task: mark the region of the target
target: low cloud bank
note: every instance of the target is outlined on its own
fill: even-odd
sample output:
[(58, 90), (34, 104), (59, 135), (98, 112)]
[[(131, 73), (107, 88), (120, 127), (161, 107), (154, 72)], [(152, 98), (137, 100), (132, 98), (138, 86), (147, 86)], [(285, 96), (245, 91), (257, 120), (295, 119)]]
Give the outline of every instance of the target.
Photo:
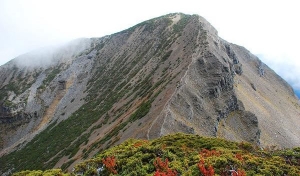
[(80, 38), (82, 39), (77, 39), (62, 45), (56, 46), (52, 46), (41, 48), (35, 50), (22, 55), (12, 60), (17, 66), (21, 68), (26, 67), (36, 68), (37, 67), (48, 67), (58, 62), (62, 62), (64, 60), (69, 60), (90, 46), (90, 39), (84, 38)]

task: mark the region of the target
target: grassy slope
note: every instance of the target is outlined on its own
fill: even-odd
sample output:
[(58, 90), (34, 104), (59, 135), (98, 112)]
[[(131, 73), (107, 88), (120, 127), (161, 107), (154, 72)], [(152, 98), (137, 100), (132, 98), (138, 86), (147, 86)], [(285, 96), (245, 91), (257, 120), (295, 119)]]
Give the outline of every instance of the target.
[[(69, 175), (83, 174), (86, 175), (97, 175), (97, 168), (101, 168), (104, 162), (110, 158), (115, 161), (115, 166), (110, 167), (110, 171), (106, 166), (100, 175), (112, 175), (112, 172), (117, 172), (117, 175), (154, 175), (159, 167), (154, 164), (160, 157), (161, 161), (160, 166), (162, 166), (168, 158), (168, 164), (161, 169), (161, 173), (175, 172), (179, 175), (203, 175), (198, 166), (202, 159), (202, 168), (208, 169), (211, 164), (215, 175), (225, 175), (230, 169), (249, 175), (300, 175), (300, 148), (285, 150), (260, 150), (247, 143), (239, 143), (227, 141), (223, 139), (201, 137), (197, 135), (190, 135), (178, 133), (173, 135), (166, 136), (150, 141), (130, 139), (117, 146), (113, 147), (102, 152), (92, 159), (87, 160), (81, 163), (76, 166), (73, 173), (64, 173), (64, 174)], [(61, 170), (48, 170), (46, 171), (25, 171), (13, 174), (16, 176), (29, 175), (46, 175), (52, 172), (52, 175), (62, 175), (63, 173)]]

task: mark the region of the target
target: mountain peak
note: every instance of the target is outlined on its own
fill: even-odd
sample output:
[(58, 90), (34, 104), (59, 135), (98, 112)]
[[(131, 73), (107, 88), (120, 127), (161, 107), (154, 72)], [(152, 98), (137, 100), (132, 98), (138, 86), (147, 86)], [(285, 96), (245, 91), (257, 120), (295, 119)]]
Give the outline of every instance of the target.
[[(60, 48), (51, 52), (50, 62), (41, 60), (43, 66), (27, 64), (20, 67), (10, 63), (0, 67), (0, 96), (1, 154), (0, 162), (4, 163), (0, 173), (4, 173), (10, 170), (17, 171), (27, 169), (45, 169), (62, 167), (70, 169), (82, 159), (89, 158), (105, 148), (118, 144), (129, 138), (152, 139), (178, 132), (225, 138), (234, 141), (246, 141), (262, 147), (273, 145), (281, 147), (292, 147), (300, 145), (300, 132), (298, 127), (300, 107), (291, 87), (256, 57), (243, 47), (232, 44), (220, 38), (216, 30), (203, 18), (197, 15), (189, 15), (174, 13), (140, 23), (126, 30), (100, 38), (85, 39), (73, 45)], [(28, 53), (28, 61), (35, 58), (34, 54)], [(16, 59), (21, 63), (23, 59)]]

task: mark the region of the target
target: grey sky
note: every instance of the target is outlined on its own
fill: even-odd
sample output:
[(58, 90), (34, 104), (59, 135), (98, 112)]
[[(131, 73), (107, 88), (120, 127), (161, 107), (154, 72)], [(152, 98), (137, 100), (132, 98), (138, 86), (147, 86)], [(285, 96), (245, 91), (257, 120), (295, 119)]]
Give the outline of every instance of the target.
[(266, 0), (262, 1), (254, 0), (249, 1), (233, 0), (206, 0), (164, 1), (160, 0), (144, 1), (131, 0), (123, 1), (112, 0), (108, 1), (92, 0), (79, 1), (74, 0), (0, 0), (0, 65), (1, 65), (17, 56), (38, 48), (50, 45), (53, 45), (82, 37), (100, 37), (111, 34), (130, 27), (145, 20), (166, 14), (176, 12), (181, 12), (189, 14), (197, 14), (207, 19), (218, 31), (221, 37), (230, 42), (243, 46), (259, 57), (291, 84), (295, 89), (300, 89), (300, 62), (298, 58), (298, 49), (300, 38), (300, 25), (299, 23), (300, 11), (298, 10), (299, 4), (297, 0), (287, 0), (283, 1), (275, 0)]

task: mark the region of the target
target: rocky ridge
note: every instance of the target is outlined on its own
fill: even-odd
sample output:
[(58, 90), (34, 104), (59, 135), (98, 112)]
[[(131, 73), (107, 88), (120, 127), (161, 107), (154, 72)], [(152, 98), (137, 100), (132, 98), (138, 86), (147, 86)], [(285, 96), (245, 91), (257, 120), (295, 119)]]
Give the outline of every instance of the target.
[[(100, 38), (83, 39), (75, 41), (61, 48), (51, 51), (34, 53), (21, 56), (0, 67), (1, 111), (0, 123), (1, 127), (1, 157), (0, 162), (6, 161), (0, 173), (29, 169), (65, 168), (70, 169), (82, 159), (89, 158), (105, 148), (119, 143), (130, 137), (150, 139), (177, 132), (181, 132), (220, 137), (236, 141), (247, 141), (262, 147), (273, 145), (281, 147), (292, 147), (300, 145), (300, 129), (298, 128), (300, 113), (299, 103), (291, 87), (273, 71), (243, 47), (229, 43), (219, 37), (216, 30), (204, 19), (197, 15), (188, 15), (175, 13), (146, 21), (121, 32)], [(28, 155), (34, 147), (36, 153)], [(37, 65), (43, 59), (48, 61)], [(34, 63), (29, 62), (33, 57)]]

